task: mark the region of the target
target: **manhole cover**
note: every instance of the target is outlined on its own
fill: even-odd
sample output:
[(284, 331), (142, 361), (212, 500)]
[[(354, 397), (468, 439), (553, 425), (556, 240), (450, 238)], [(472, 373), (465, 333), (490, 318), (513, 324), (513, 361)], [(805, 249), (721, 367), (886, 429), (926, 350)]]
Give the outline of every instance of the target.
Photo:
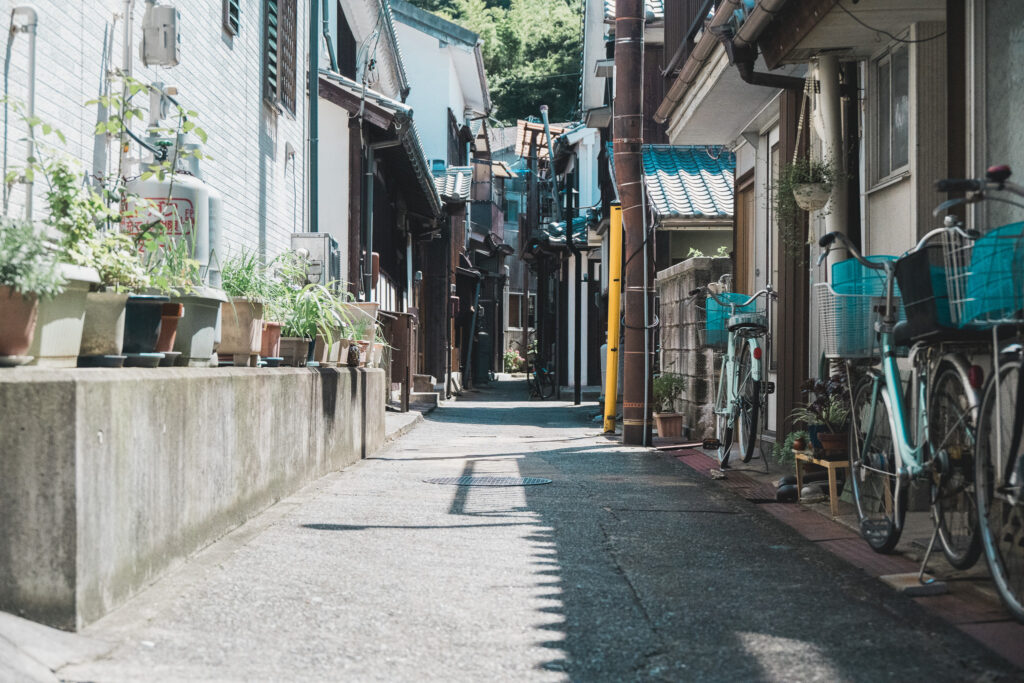
[(462, 476), (458, 477), (445, 477), (425, 479), (425, 483), (465, 486), (522, 486), (548, 484), (553, 480), (543, 478), (527, 477), (505, 477), (483, 476)]

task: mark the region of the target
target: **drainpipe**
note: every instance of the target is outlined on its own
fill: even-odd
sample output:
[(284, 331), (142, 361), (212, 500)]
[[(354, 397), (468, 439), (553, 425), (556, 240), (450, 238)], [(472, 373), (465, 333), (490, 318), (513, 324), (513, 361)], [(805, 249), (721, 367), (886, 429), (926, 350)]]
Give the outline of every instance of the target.
[(319, 27), (319, 4), (315, 0), (309, 4), (309, 18), (308, 51), (309, 59), (308, 70), (309, 146), (309, 186), (308, 190), (309, 202), (309, 232), (318, 233), (318, 184), (319, 180), (318, 157), (318, 139), (319, 123), (318, 119), (319, 79)]
[(472, 310), (471, 323), (468, 332), (466, 359), (464, 367), (465, 374), (462, 383), (464, 388), (471, 388), (473, 385), (473, 374), (474, 370), (473, 353), (474, 342), (476, 334), (476, 328), (482, 279), (482, 273), (480, 279), (477, 280), (475, 290)]
[(322, 9), (322, 33), (327, 46), (331, 69), (334, 73), (339, 73), (339, 69), (334, 46), (330, 31), (329, 22), (329, 0), (323, 0)]
[[(12, 35), (15, 29), (14, 25), (15, 19), (22, 18), (24, 23), (17, 30), (28, 33), (27, 98), (27, 115), (30, 119), (34, 117), (35, 107), (35, 86), (36, 42), (38, 11), (31, 5), (23, 5), (12, 9)], [(30, 221), (32, 217), (33, 205), (33, 183), (31, 179), (26, 179), (25, 219)], [(26, 149), (26, 160), (34, 158), (34, 127), (32, 127), (27, 138)]]
[[(846, 169), (843, 140), (838, 60), (836, 56), (820, 56), (818, 63), (818, 78), (820, 85), (820, 102), (823, 126), (822, 137), (826, 148), (825, 157), (838, 169)], [(825, 218), (827, 232), (847, 232), (846, 220), (847, 212), (847, 193), (843, 182), (835, 182), (832, 187), (830, 211)], [(826, 272), (830, 275), (834, 264), (846, 258), (845, 250), (834, 249), (829, 251)]]
[(365, 248), (363, 258), (364, 301), (374, 301), (372, 282), (373, 228), (374, 198), (374, 182), (376, 170), (376, 151), (378, 150), (397, 146), (401, 144), (401, 139), (371, 143), (366, 146), (366, 157), (364, 161), (364, 191), (366, 200), (361, 214), (364, 220)]
[[(134, 8), (135, 0), (123, 0), (122, 63), (121, 70), (122, 74), (126, 79), (132, 77), (133, 71), (132, 40), (133, 30)], [(129, 147), (126, 137), (126, 126), (122, 126), (119, 141), (119, 172), (122, 177), (127, 175), (127, 167)], [(122, 101), (128, 100), (128, 88), (126, 83), (122, 89)]]

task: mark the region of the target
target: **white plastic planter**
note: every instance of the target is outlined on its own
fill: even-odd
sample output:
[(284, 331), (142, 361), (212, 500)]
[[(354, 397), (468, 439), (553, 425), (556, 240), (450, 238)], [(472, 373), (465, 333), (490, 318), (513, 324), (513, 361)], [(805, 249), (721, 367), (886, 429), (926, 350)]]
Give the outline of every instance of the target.
[(49, 367), (75, 367), (79, 354), (86, 314), (86, 299), (90, 286), (100, 281), (96, 269), (61, 263), (61, 273), (67, 282), (65, 291), (53, 299), (39, 301), (36, 331), (28, 354), (34, 357), (30, 364)]
[(85, 310), (85, 318), (78, 355), (83, 357), (104, 356), (117, 356), (122, 355), (126, 305), (129, 295), (124, 293), (104, 292), (91, 292), (86, 295)]

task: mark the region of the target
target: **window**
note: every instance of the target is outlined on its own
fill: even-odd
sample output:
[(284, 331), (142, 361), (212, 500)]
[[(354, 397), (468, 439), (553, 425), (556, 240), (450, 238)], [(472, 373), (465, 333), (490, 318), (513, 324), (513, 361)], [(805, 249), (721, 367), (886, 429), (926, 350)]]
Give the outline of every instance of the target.
[(223, 0), (223, 28), (229, 35), (234, 36), (238, 35), (240, 27), (240, 4), (241, 0)]
[(887, 177), (908, 164), (909, 114), (909, 61), (907, 48), (903, 46), (890, 52), (875, 63), (875, 79), (877, 91), (877, 108), (875, 115), (876, 145), (875, 150), (876, 166), (875, 179), (881, 179)]
[(293, 114), (296, 110), (296, 0), (265, 0), (264, 33), (264, 97), (267, 102)]
[(519, 207), (519, 194), (510, 194), (506, 196), (504, 203), (504, 222), (509, 223), (518, 223)]
[(518, 293), (510, 293), (508, 307), (508, 327), (517, 329), (521, 328), (522, 295)]

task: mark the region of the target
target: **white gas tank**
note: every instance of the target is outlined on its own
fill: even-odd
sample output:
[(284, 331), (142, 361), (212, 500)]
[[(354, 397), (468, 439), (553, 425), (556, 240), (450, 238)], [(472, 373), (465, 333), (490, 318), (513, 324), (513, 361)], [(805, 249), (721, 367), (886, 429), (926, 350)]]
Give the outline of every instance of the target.
[(211, 189), (200, 179), (191, 175), (177, 173), (172, 176), (167, 174), (162, 181), (153, 176), (145, 180), (137, 179), (127, 183), (127, 192), (151, 203), (148, 207), (145, 203), (128, 201), (122, 226), (129, 233), (138, 234), (144, 226), (159, 218), (168, 234), (188, 241), (192, 246), (193, 258), (199, 261), (204, 271), (210, 267), (211, 229)]

